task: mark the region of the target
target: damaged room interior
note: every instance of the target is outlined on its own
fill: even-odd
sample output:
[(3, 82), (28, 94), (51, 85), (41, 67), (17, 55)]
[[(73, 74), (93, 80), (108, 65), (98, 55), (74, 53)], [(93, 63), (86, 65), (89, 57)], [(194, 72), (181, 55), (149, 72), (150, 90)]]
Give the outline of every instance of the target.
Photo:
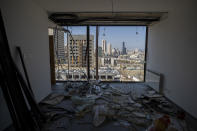
[(61, 0), (57, 1), (51, 0), (0, 0), (0, 131), (112, 131), (197, 131), (197, 87), (196, 82), (197, 66), (197, 62), (196, 58), (197, 54), (197, 30), (196, 25), (197, 21), (196, 8), (197, 2), (194, 0), (123, 0)]

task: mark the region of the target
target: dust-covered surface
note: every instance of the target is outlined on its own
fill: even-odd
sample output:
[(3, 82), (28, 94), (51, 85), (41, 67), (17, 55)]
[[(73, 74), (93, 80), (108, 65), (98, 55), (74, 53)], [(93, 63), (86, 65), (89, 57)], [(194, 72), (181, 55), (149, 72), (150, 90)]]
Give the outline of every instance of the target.
[(43, 130), (83, 130), (87, 131), (98, 130), (114, 130), (122, 131), (126, 130), (139, 131), (143, 130), (154, 131), (186, 131), (190, 129), (185, 119), (185, 113), (174, 105), (165, 99), (162, 95), (155, 92), (155, 91), (143, 84), (104, 84), (97, 81), (91, 82), (83, 82), (73, 83), (69, 82), (65, 83), (61, 91), (56, 91), (40, 103), (41, 110), (43, 111), (47, 118), (47, 122), (43, 125)]

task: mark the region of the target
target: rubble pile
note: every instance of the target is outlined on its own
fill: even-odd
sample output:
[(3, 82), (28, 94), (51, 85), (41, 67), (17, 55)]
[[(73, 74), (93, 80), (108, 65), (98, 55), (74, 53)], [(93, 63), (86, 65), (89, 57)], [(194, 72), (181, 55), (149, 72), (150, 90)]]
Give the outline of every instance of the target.
[[(79, 122), (92, 125), (95, 127), (102, 126), (102, 124), (111, 121), (117, 126), (122, 126), (129, 129), (134, 130), (138, 130), (157, 131), (158, 128), (161, 131), (176, 131), (187, 130), (187, 126), (184, 117), (184, 113), (167, 100), (160, 94), (142, 84), (137, 86), (134, 84), (130, 86), (113, 86), (109, 84), (104, 84), (97, 82), (83, 82), (79, 83), (67, 83), (65, 86), (65, 90), (64, 94), (52, 94), (47, 98), (40, 103), (40, 107), (47, 117), (48, 122), (43, 128), (43, 130), (54, 130), (58, 128), (68, 129), (72, 124), (72, 120), (84, 118), (87, 114), (91, 114), (91, 118), (89, 118), (89, 121), (81, 121)], [(177, 117), (181, 115), (181, 118)], [(62, 121), (58, 123), (58, 121)]]

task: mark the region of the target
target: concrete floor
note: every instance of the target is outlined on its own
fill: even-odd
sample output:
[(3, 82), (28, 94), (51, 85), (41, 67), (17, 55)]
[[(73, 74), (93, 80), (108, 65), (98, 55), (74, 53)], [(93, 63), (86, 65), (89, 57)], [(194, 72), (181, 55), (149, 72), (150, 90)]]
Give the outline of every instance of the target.
[[(59, 120), (61, 121), (57, 124), (67, 124), (66, 128), (62, 128), (60, 125), (60, 127), (55, 129), (55, 131), (94, 131), (132, 131), (130, 130), (144, 131), (147, 129), (142, 127), (137, 127), (134, 125), (132, 126), (136, 128), (129, 128), (126, 126), (118, 124), (117, 123), (116, 121), (108, 120), (108, 119), (104, 121), (101, 126), (95, 127), (92, 123), (92, 113), (88, 112), (83, 118), (73, 119), (69, 119), (64, 117)], [(189, 127), (188, 130), (189, 131), (196, 131), (197, 129), (197, 120), (192, 117), (188, 114), (186, 112), (186, 116), (185, 118)], [(112, 83), (110, 84), (111, 86), (125, 87), (133, 86), (138, 87), (134, 90), (139, 93), (143, 90), (140, 89), (143, 84), (127, 83)], [(65, 94), (65, 90), (64, 89), (65, 83), (57, 83), (57, 84), (52, 86), (53, 93), (61, 94)], [(10, 126), (10, 127), (5, 130), (7, 131), (14, 131), (14, 130), (13, 126)], [(54, 126), (52, 125), (56, 123), (48, 123), (44, 126)], [(50, 128), (53, 129), (55, 128)]]
[[(77, 119), (69, 120), (72, 124), (67, 127), (69, 128), (64, 129), (60, 128), (54, 130), (63, 131), (65, 130), (70, 131), (129, 131), (133, 130), (123, 125), (117, 125), (117, 123), (116, 121), (106, 120), (101, 126), (95, 127), (92, 123), (92, 113), (87, 113), (83, 118)], [(54, 93), (61, 94), (65, 94), (65, 83), (55, 83), (57, 84), (52, 86), (53, 92)], [(124, 86), (126, 87), (135, 85), (140, 87), (140, 84), (128, 83), (112, 83), (109, 85), (116, 86)], [(145, 131), (145, 128), (136, 127), (139, 128), (136, 130), (141, 131)], [(141, 90), (137, 91), (140, 92)], [(66, 120), (61, 120), (64, 121)], [(138, 89), (140, 89), (139, 87)]]
[[(91, 118), (92, 119), (91, 115), (93, 114), (89, 113), (85, 115), (85, 117), (80, 121), (87, 121), (87, 124), (80, 124), (79, 125), (78, 120), (72, 120), (72, 126), (65, 130), (74, 131), (93, 131), (106, 131), (110, 130), (117, 131), (124, 131), (133, 130), (144, 131), (147, 129), (139, 127), (131, 129), (128, 128), (121, 125), (116, 125), (116, 122), (112, 121), (106, 121), (101, 125), (103, 126), (95, 127), (91, 124), (92, 122)], [(143, 91), (141, 88), (144, 83), (110, 83), (111, 86), (118, 87), (123, 87), (121, 88), (132, 86), (138, 87), (136, 89), (135, 87), (135, 92), (140, 93)], [(54, 93), (58, 93), (63, 94), (65, 93), (64, 89), (65, 83), (58, 83), (52, 87)], [(189, 123), (189, 130), (197, 129), (196, 124), (195, 124), (197, 121), (193, 118), (190, 115), (186, 114), (186, 118)]]

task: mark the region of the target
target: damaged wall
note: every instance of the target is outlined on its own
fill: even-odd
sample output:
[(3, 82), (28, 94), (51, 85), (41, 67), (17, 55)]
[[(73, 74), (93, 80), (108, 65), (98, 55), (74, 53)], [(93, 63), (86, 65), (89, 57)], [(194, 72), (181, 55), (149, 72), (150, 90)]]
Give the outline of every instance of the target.
[[(48, 17), (46, 12), (31, 0), (16, 0), (18, 1), (10, 0), (1, 0), (0, 5), (3, 17), (7, 35), (9, 44), (11, 51), (13, 57), (16, 63), (20, 66), (20, 61), (18, 53), (16, 51), (15, 46), (21, 46), (21, 48), (24, 53), (24, 58), (31, 85), (36, 98), (38, 102), (49, 94), (51, 90), (50, 79), (49, 55), (48, 38)], [(5, 102), (1, 99), (0, 102), (0, 130), (6, 127), (11, 124), (11, 120), (8, 114), (8, 112), (5, 106)], [(3, 98), (1, 95), (0, 98)]]
[(148, 69), (158, 72), (162, 73), (165, 77), (164, 86), (166, 96), (181, 107), (194, 116), (197, 117), (197, 106), (195, 100), (197, 97), (195, 93), (197, 92), (196, 83), (195, 85), (197, 70), (196, 71), (197, 63), (195, 59), (196, 53), (196, 40), (195, 34), (197, 33), (196, 28), (196, 13), (195, 5), (197, 5), (195, 0), (142, 0), (113, 0), (113, 7), (112, 4), (112, 0), (83, 0), (83, 4), (81, 0), (67, 0), (63, 1), (45, 0), (34, 0), (42, 7), (46, 10), (50, 12), (96, 12), (115, 11), (113, 12), (130, 11), (139, 12), (154, 11), (169, 12), (168, 18), (157, 24), (150, 27), (149, 36), (149, 40)]
[(163, 84), (164, 89), (163, 91), (165, 95), (175, 103), (197, 118), (197, 105), (195, 101), (197, 98), (196, 92), (197, 92), (196, 78), (197, 72), (197, 63), (196, 59), (197, 53), (196, 51), (197, 47), (197, 40), (196, 36), (197, 32), (197, 25), (196, 27), (197, 19), (196, 13), (197, 11), (196, 7), (197, 1), (181, 1), (171, 3), (171, 9), (169, 12), (168, 18), (158, 24), (154, 25), (150, 27), (149, 35), (148, 56), (148, 69), (164, 74), (164, 86)]

